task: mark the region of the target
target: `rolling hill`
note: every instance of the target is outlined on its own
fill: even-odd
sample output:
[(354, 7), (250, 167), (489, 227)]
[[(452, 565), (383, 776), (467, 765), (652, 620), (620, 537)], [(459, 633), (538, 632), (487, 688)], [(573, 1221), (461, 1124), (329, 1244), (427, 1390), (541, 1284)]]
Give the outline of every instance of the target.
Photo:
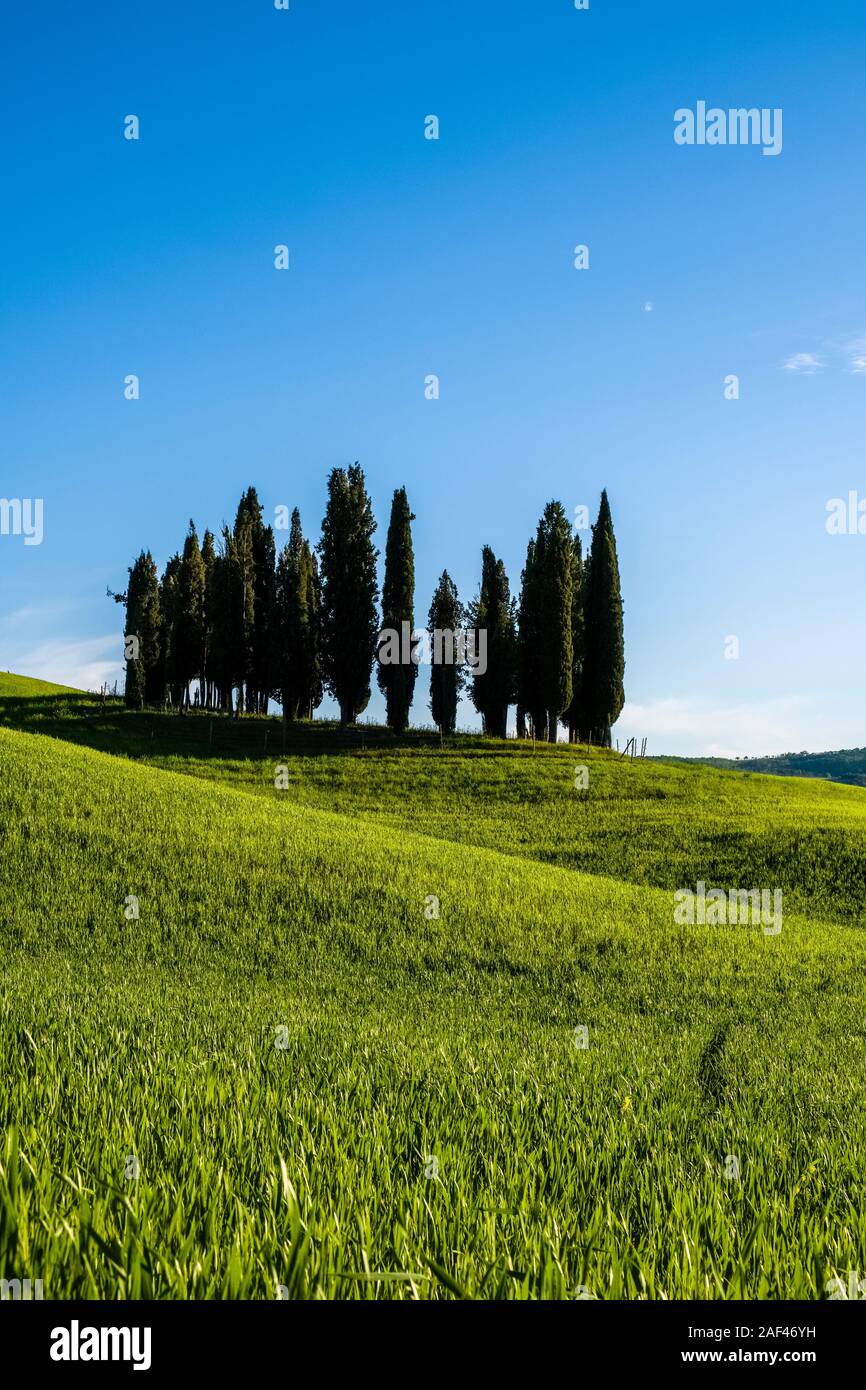
[[(397, 744), (385, 730), (283, 729), (278, 721), (126, 712), (121, 704), (0, 676), (0, 913), (0, 1274), (43, 1278), (46, 1297), (822, 1297), (833, 1274), (866, 1266), (862, 1092), (866, 974), (862, 925), (866, 810), (854, 789), (698, 767), (627, 761), (596, 751), (414, 734)], [(674, 921), (674, 892), (699, 883), (784, 890), (784, 929), (769, 936), (758, 926), (685, 926)], [(588, 789), (575, 789), (575, 765), (588, 768)]]

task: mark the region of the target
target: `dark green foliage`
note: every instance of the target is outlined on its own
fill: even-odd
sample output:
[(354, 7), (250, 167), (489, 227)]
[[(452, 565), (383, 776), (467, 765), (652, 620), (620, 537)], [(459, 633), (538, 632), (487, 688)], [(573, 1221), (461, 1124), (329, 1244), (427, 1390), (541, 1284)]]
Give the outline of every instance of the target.
[(205, 568), (194, 523), (191, 519), (187, 537), (185, 541), (177, 578), (177, 597), (172, 638), (174, 669), (181, 691), (181, 709), (189, 700), (189, 684), (196, 677), (201, 675), (205, 625)]
[(623, 615), (616, 547), (607, 493), (603, 490), (597, 522), (593, 528), (592, 543), (585, 585), (584, 617), (585, 623), (582, 699), (588, 740), (604, 747), (610, 747), (611, 728), (618, 718), (624, 702), (624, 670)]
[(541, 656), (541, 579), (539, 567), (536, 561), (536, 540), (528, 542), (526, 560), (521, 579), (521, 591), (518, 615), (518, 737), (526, 735), (525, 718), (529, 718), (533, 732), (543, 734), (546, 712), (542, 697)]
[(273, 617), (275, 598), (275, 544), (272, 528), (263, 524), (261, 505), (255, 487), (250, 487), (242, 497), (238, 508), (233, 535), (234, 585), (234, 639), (235, 665), (234, 678), (239, 690), (239, 707), (253, 713), (266, 712), (272, 684), (271, 662), (274, 648)]
[(410, 524), (415, 518), (410, 509), (405, 487), (394, 491), (385, 551), (385, 569), (382, 595), (383, 615), (382, 627), (396, 634), (401, 654), (401, 660), (386, 662), (379, 658), (377, 673), (378, 684), (386, 699), (386, 722), (396, 733), (403, 733), (407, 727), (417, 673), (417, 665), (414, 659), (403, 661), (403, 625), (408, 624), (410, 658), (415, 655), (415, 644), (412, 639), (414, 628), (414, 559)]
[(508, 707), (516, 698), (517, 662), (516, 615), (503, 562), (497, 559), (489, 546), (482, 549), (482, 576), (478, 598), (470, 606), (470, 625), (476, 634), (475, 650), (480, 651), (481, 633), (486, 633), (486, 672), (473, 676), (471, 694), (473, 704), (482, 717), (485, 733), (498, 737), (506, 737)]
[(556, 742), (558, 720), (568, 707), (572, 698), (573, 659), (572, 624), (573, 590), (573, 561), (571, 528), (561, 503), (553, 501), (546, 506), (538, 531), (538, 550), (541, 561), (541, 585), (543, 598), (540, 629), (541, 657), (541, 695), (547, 715), (549, 741)]
[(315, 558), (302, 534), (299, 510), (293, 509), (289, 542), (281, 551), (277, 568), (275, 618), (275, 672), (285, 719), (311, 718), (323, 695), (320, 664), (320, 638), (319, 589)]
[(252, 518), (241, 508), (233, 532), (225, 535), (226, 552), (229, 562), (229, 605), (228, 644), (231, 686), (237, 689), (237, 710), (240, 714), (246, 708), (245, 694), (252, 691), (255, 607), (255, 560)]
[(563, 717), (568, 726), (569, 742), (577, 742), (586, 723), (583, 713), (584, 605), (584, 570), (580, 537), (575, 532), (572, 548), (572, 699)]
[(372, 540), (376, 527), (362, 469), (356, 463), (347, 469), (333, 468), (328, 480), (328, 499), (318, 551), (321, 562), (323, 671), (327, 687), (340, 706), (341, 724), (353, 724), (366, 707), (370, 697), (370, 673), (375, 654), (378, 629), (376, 564), (378, 553)]
[[(327, 688), (339, 704), (343, 724), (354, 724), (370, 699), (370, 667), (389, 642), (388, 659), (377, 662), (377, 680), (385, 696), (387, 725), (397, 733), (406, 733), (417, 678), (412, 515), (404, 487), (394, 491), (385, 554), (381, 632), (378, 624), (375, 523), (363, 473), (358, 464), (331, 472), (321, 539), (315, 551), (302, 535), (297, 510), (293, 513), (291, 536), (277, 566), (273, 529), (266, 524), (255, 487), (242, 494), (232, 529), (222, 525), (218, 549), (208, 529), (200, 546), (192, 521), (182, 552), (169, 560), (158, 585), (151, 556), (140, 555), (130, 587), (134, 611), (143, 602), (147, 611), (149, 664), (127, 673), (127, 700), (133, 705), (168, 702), (180, 711), (191, 703), (190, 684), (199, 679), (196, 703), (207, 709), (267, 714), (270, 698), (280, 699), (287, 720), (310, 718)], [(487, 734), (505, 736), (509, 704), (517, 699), (517, 734), (524, 736), (529, 719), (535, 736), (556, 740), (559, 719), (567, 723), (570, 737), (610, 745), (610, 729), (623, 705), (622, 609), (615, 542), (607, 498), (603, 492), (590, 558), (583, 564), (581, 547), (559, 502), (548, 502), (526, 556), (518, 617), (502, 562), (485, 546), (480, 591), (467, 616), (445, 571), (430, 607), (432, 629), (457, 634), (467, 620), (486, 669), (449, 661), (450, 641), (431, 653), (431, 711), (442, 729), (455, 728), (457, 706), (471, 666), (471, 698)], [(108, 593), (126, 605), (130, 595)]]
[[(465, 682), (463, 663), (457, 660), (457, 634), (462, 631), (464, 616), (463, 608), (459, 601), (457, 588), (445, 570), (439, 580), (429, 611), (428, 628), (432, 645), (429, 707), (435, 723), (444, 734), (453, 734), (455, 730), (459, 698)], [(454, 634), (454, 660), (448, 661), (444, 658), (450, 654), (444, 639), (438, 645), (435, 636), (437, 632)]]
[(204, 534), (201, 551), (204, 574), (204, 614), (202, 628), (202, 637), (200, 671), (201, 705), (209, 710), (213, 707), (213, 674), (212, 670), (214, 617), (213, 604), (213, 578), (216, 555), (213, 533), (207, 528)]
[(179, 579), (181, 562), (179, 554), (174, 554), (166, 565), (160, 584), (159, 599), (162, 619), (161, 630), (161, 648), (159, 681), (160, 689), (159, 704), (168, 700), (175, 708), (180, 705), (182, 690), (182, 663), (178, 658)]
[(129, 571), (129, 582), (125, 598), (126, 610), (125, 637), (135, 637), (137, 644), (137, 656), (126, 661), (125, 699), (128, 707), (135, 708), (160, 701), (161, 621), (159, 589), (156, 566), (149, 551), (142, 552)]
[(573, 561), (571, 528), (560, 502), (549, 502), (539, 523), (535, 540), (529, 544), (522, 580), (519, 620), (518, 698), (522, 710), (529, 714), (535, 734), (556, 742), (558, 719), (571, 704), (573, 669), (572, 618), (573, 598)]
[(221, 533), (219, 550), (214, 555), (210, 569), (207, 600), (210, 617), (209, 676), (212, 684), (211, 707), (223, 711), (230, 711), (233, 680), (233, 619), (231, 602), (232, 592), (232, 537), (225, 525)]
[(528, 546), (520, 593), (517, 693), (521, 711), (530, 717), (535, 735), (556, 742), (557, 721), (571, 703), (573, 672), (573, 644), (572, 640), (574, 567), (569, 520), (559, 502), (548, 502), (534, 538)]

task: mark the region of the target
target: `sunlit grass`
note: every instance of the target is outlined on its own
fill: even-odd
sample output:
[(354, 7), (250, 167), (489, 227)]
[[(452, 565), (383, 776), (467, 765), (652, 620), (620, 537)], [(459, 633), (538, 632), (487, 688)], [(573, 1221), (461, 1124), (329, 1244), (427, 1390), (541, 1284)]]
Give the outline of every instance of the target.
[[(865, 819), (858, 790), (622, 761), (608, 755), (416, 736), (400, 749), (375, 730), (341, 745), (335, 732), (301, 729), (273, 754), (262, 749), (263, 720), (209, 731), (206, 717), (149, 716), (74, 701), (61, 713), (48, 693), (25, 713), (17, 691), (5, 690), (7, 727), (0, 729), (0, 912), (0, 1274), (42, 1279), (48, 1297), (484, 1297), (821, 1297), (833, 1273), (866, 1268), (864, 1073), (866, 985), (860, 911)], [(784, 929), (776, 938), (755, 927), (679, 927), (673, 921), (673, 890), (698, 881), (786, 888)], [(115, 748), (137, 762), (10, 729), (13, 723)], [(590, 765), (588, 793), (573, 790), (575, 762)], [(274, 766), (289, 767), (289, 789), (274, 789)]]

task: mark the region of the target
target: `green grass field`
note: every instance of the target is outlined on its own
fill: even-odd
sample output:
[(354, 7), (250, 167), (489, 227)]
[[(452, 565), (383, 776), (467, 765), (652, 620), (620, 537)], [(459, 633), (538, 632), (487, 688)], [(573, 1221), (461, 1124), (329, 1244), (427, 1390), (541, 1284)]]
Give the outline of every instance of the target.
[[(43, 1280), (45, 1297), (310, 1298), (821, 1298), (832, 1276), (866, 1268), (864, 1076), (866, 1072), (866, 801), (857, 787), (631, 760), (587, 750), (414, 733), (398, 745), (384, 730), (283, 729), (279, 721), (143, 713), (20, 678), (0, 675), (0, 751), (3, 851), (0, 866), (0, 1275)], [(676, 925), (672, 894), (703, 879), (709, 886), (784, 889), (784, 930)], [(575, 765), (589, 768), (589, 788), (574, 789)]]

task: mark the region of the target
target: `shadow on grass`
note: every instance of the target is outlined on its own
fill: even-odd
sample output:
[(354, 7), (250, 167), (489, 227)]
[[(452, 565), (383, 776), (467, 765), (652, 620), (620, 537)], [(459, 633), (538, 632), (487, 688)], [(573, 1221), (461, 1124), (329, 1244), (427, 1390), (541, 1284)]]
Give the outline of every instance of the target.
[[(399, 737), (385, 726), (360, 724), (343, 730), (336, 721), (317, 720), (286, 724), (278, 715), (244, 715), (240, 717), (194, 709), (182, 713), (152, 709), (128, 710), (122, 699), (75, 692), (45, 696), (0, 696), (0, 726), (45, 735), (134, 760), (173, 756), (243, 761), (278, 755), (304, 757), (329, 756), (340, 752), (441, 751), (444, 756), (482, 753), (487, 759), (533, 753), (533, 744), (489, 739), (473, 733), (457, 734), (443, 741), (435, 730), (411, 729)], [(549, 746), (539, 743), (536, 752), (546, 756)]]

